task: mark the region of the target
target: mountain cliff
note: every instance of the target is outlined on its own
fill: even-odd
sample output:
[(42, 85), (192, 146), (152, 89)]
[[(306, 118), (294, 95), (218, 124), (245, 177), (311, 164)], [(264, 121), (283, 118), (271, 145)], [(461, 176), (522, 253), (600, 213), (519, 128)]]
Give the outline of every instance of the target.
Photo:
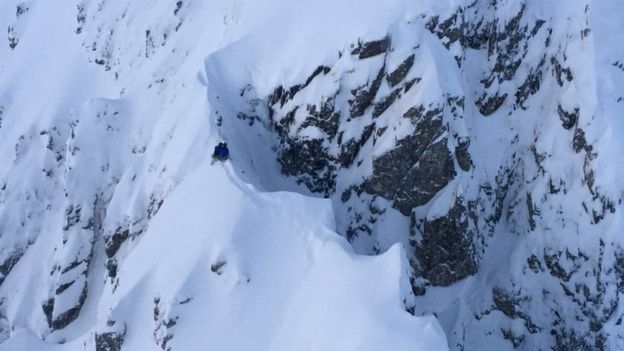
[[(416, 349), (493, 350), (602, 350), (622, 348), (624, 251), (621, 238), (621, 176), (624, 99), (624, 48), (617, 39), (624, 7), (616, 1), (372, 1), (278, 1), (172, 2), (141, 0), (123, 4), (108, 1), (22, 2), (10, 0), (0, 5), (0, 24), (9, 29), (0, 53), (0, 340), (0, 349), (118, 350), (265, 349)], [(226, 164), (209, 162), (213, 145), (226, 140), (233, 156)]]

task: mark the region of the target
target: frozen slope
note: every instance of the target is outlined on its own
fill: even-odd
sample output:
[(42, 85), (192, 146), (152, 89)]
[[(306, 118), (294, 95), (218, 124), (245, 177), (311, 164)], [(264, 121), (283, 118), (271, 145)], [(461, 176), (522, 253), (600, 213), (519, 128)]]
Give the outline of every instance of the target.
[[(81, 320), (91, 327), (88, 332), (70, 341), (59, 350), (93, 350), (97, 341), (92, 333), (100, 328), (112, 330), (123, 339), (123, 350), (146, 350), (157, 349), (202, 350), (207, 347), (222, 350), (381, 350), (390, 347), (397, 350), (446, 350), (444, 335), (433, 317), (413, 317), (405, 311), (403, 300), (409, 296), (406, 259), (398, 246), (379, 257), (359, 257), (354, 255), (348, 244), (333, 231), (333, 213), (330, 201), (303, 197), (293, 193), (261, 193), (249, 185), (233, 180), (228, 166), (204, 163), (172, 192), (136, 248), (129, 254), (119, 272), (119, 284), (101, 296), (92, 320)], [(45, 350), (49, 348), (28, 331), (16, 329), (15, 336), (0, 345), (0, 350)], [(81, 314), (92, 314), (84, 309)]]

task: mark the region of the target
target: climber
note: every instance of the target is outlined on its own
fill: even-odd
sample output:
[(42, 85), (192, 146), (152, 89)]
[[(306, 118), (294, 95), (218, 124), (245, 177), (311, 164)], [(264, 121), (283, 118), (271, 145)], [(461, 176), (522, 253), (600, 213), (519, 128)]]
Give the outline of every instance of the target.
[(226, 161), (229, 157), (229, 151), (227, 147), (227, 143), (219, 143), (215, 148), (213, 154), (213, 159), (219, 160), (222, 161)]

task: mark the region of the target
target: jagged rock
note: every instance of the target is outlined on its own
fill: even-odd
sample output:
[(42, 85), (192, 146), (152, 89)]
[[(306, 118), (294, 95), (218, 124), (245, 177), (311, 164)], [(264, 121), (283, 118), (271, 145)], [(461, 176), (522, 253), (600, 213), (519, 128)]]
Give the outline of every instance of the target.
[(1, 298), (0, 301), (0, 344), (1, 344), (5, 341), (10, 338), (11, 334), (11, 324), (9, 319), (6, 314), (6, 312), (4, 306), (3, 306), (6, 300), (5, 298)]
[[(87, 297), (88, 288), (85, 282), (80, 295), (77, 302), (74, 306), (63, 312), (56, 317), (51, 319), (51, 329), (56, 330), (62, 329), (64, 328), (77, 319), (83, 306), (85, 302)], [(54, 310), (54, 303), (55, 299), (51, 299), (52, 303), (52, 310)], [(45, 306), (43, 311), (46, 311), (46, 316), (48, 313)], [(51, 307), (47, 306), (48, 310)]]
[(525, 342), (526, 338), (524, 335), (516, 336), (511, 330), (507, 329), (501, 329), (501, 333), (502, 333), (504, 339), (509, 341), (511, 342), (514, 349), (518, 348)]
[(327, 75), (330, 72), (331, 68), (326, 66), (318, 66), (312, 74), (308, 77), (304, 83), (294, 85), (288, 89), (286, 89), (282, 86), (278, 86), (274, 91), (268, 98), (268, 105), (272, 106), (279, 102), (282, 108), (286, 102), (290, 100), (301, 90), (307, 87), (315, 78), (321, 74)]
[(334, 138), (336, 136), (339, 126), (339, 122), (340, 116), (339, 112), (335, 112), (335, 105), (334, 98), (329, 98), (322, 103), (319, 110), (316, 105), (309, 105), (307, 109), (310, 115), (303, 123), (299, 129), (302, 130), (309, 126), (315, 126), (324, 131), (330, 139)]
[(562, 125), (564, 129), (568, 130), (575, 126), (578, 120), (579, 116), (579, 109), (575, 107), (574, 111), (570, 112), (563, 109), (564, 108), (560, 105), (559, 104), (557, 111), (558, 114), (562, 122)]
[(179, 316), (170, 317), (169, 315), (173, 311), (162, 309), (160, 305), (160, 298), (154, 298), (154, 320), (156, 323), (156, 327), (153, 333), (154, 341), (160, 346), (162, 350), (169, 350), (172, 348), (167, 345), (173, 339), (174, 335), (172, 329), (177, 323)]
[(48, 326), (52, 326), (53, 319), (54, 299), (55, 298), (51, 298), (46, 301), (41, 307), (48, 324)]
[(528, 213), (528, 217), (529, 227), (532, 232), (536, 229), (536, 217), (540, 217), (540, 212), (537, 206), (534, 204), (531, 193), (528, 193), (526, 199)]
[(552, 350), (559, 351), (577, 350), (588, 351), (602, 351), (606, 350), (605, 340), (603, 336), (593, 338), (587, 335), (580, 335), (576, 330), (560, 328), (551, 330), (551, 334), (554, 336), (555, 344)]
[(106, 266), (108, 274), (109, 277), (114, 279), (117, 275), (118, 269), (118, 264), (117, 260), (113, 258), (109, 258), (108, 260), (107, 258), (107, 264)]
[(406, 59), (392, 72), (388, 74), (386, 78), (391, 87), (394, 87), (400, 83), (406, 76), (414, 64), (415, 57), (414, 53)]
[(345, 143), (341, 147), (341, 151), (338, 160), (342, 166), (348, 167), (353, 163), (361, 148), (371, 137), (375, 129), (375, 123), (369, 125), (364, 128), (361, 136), (358, 140), (352, 139)]
[(126, 332), (124, 327), (124, 332), (113, 332), (95, 333), (95, 343), (96, 351), (121, 351), (124, 341)]
[(279, 160), (282, 173), (289, 176), (294, 176), (298, 177), (298, 182), (305, 185), (310, 190), (328, 195), (334, 192), (335, 188), (335, 166), (331, 157), (329, 157), (326, 149), (323, 145), (323, 141), (318, 139), (310, 139), (312, 140), (293, 141), (289, 142), (279, 156)]
[(536, 67), (531, 69), (527, 77), (522, 85), (520, 85), (515, 94), (516, 100), (516, 105), (522, 108), (525, 108), (525, 103), (529, 98), (530, 96), (534, 95), (539, 91), (543, 77), (543, 72), (545, 61), (545, 57), (543, 57)]
[(226, 264), (228, 262), (224, 261), (219, 261), (211, 265), (211, 270), (212, 272), (217, 274), (220, 275), (223, 273), (222, 269)]
[(473, 244), (474, 234), (469, 226), (466, 207), (458, 200), (445, 216), (431, 220), (424, 219), (421, 224), (416, 224), (414, 230), (421, 233), (422, 238), (416, 246), (416, 252), (421, 273), (432, 284), (436, 286), (447, 286), (459, 280), (477, 272), (478, 264)]
[(536, 255), (531, 255), (527, 260), (528, 267), (535, 273), (538, 273), (544, 271), (544, 270), (539, 259)]
[[(578, 264), (575, 264), (576, 268), (572, 271), (569, 271), (560, 264), (562, 258), (563, 252), (553, 252), (550, 250), (544, 249), (544, 260), (545, 264), (549, 271), (551, 275), (559, 279), (564, 282), (568, 282), (576, 269), (578, 269)], [(572, 257), (569, 251), (565, 257)], [(585, 258), (587, 256), (580, 256)]]
[(506, 93), (500, 96), (497, 94), (490, 96), (485, 95), (476, 102), (480, 112), (485, 116), (489, 116), (499, 109), (503, 104), (507, 97)]
[(388, 36), (382, 39), (368, 42), (358, 42), (358, 46), (350, 53), (353, 55), (359, 55), (358, 58), (360, 59), (364, 59), (379, 55), (385, 53), (389, 49), (390, 43), (390, 38)]
[(574, 151), (578, 153), (583, 150), (586, 150), (587, 152), (591, 152), (591, 145), (588, 145), (587, 140), (586, 142), (585, 132), (580, 128), (576, 128), (573, 139), (573, 147)]
[(427, 203), (436, 193), (447, 185), (456, 175), (452, 155), (446, 146), (448, 140), (444, 139), (432, 145), (428, 144), (439, 131), (433, 130), (426, 134), (416, 134), (400, 141), (395, 149), (375, 160), (373, 164), (373, 176), (364, 184), (364, 188), (368, 193), (375, 194), (394, 201), (394, 207), (408, 217), (413, 208)]
[(107, 240), (106, 247), (106, 253), (108, 258), (113, 257), (117, 252), (121, 246), (129, 237), (129, 229), (122, 229), (122, 227), (118, 227), (115, 233)]
[(459, 167), (464, 171), (467, 172), (471, 169), (472, 165), (472, 160), (468, 148), (470, 144), (470, 140), (461, 140), (455, 149), (455, 156), (458, 162)]
[[(363, 237), (371, 254), (383, 251), (375, 241), (376, 222), (391, 205), (412, 218), (414, 266), (419, 277), (411, 277), (414, 291), (426, 301), (428, 285), (448, 285), (476, 272), (480, 257), (489, 253), (501, 234), (518, 235), (518, 242), (532, 243), (532, 237), (540, 237), (525, 256), (519, 256), (523, 277), (506, 276), (506, 266), (491, 278), (495, 285), (508, 278), (509, 285), (466, 288), (472, 296), (460, 298), (497, 309), (496, 318), (524, 320), (524, 325), (488, 329), (487, 323), (469, 321), (472, 316), (456, 315), (456, 329), (449, 334), (458, 349), (478, 331), (479, 337), (508, 340), (514, 348), (536, 346), (536, 339), (544, 349), (606, 349), (606, 340), (617, 340), (621, 335), (607, 335), (604, 327), (610, 323), (622, 324), (622, 316), (615, 315), (624, 282), (624, 261), (620, 252), (614, 262), (602, 263), (596, 250), (576, 251), (573, 244), (556, 248), (557, 240), (539, 242), (558, 235), (601, 236), (622, 200), (608, 187), (594, 163), (602, 143), (594, 143), (602, 116), (578, 101), (590, 124), (578, 123), (581, 109), (569, 110), (569, 103), (558, 100), (577, 70), (573, 49), (561, 40), (582, 40), (591, 34), (588, 21), (576, 29), (573, 18), (565, 18), (570, 30), (558, 26), (546, 7), (537, 9), (529, 2), (508, 2), (480, 0), (444, 9), (445, 17), (428, 13), (409, 23), (415, 29), (423, 23), (439, 38), (438, 49), (459, 64), (444, 73), (458, 81), (461, 92), (446, 90), (445, 81), (433, 84), (425, 73), (422, 86), (410, 73), (423, 73), (415, 56), (427, 52), (427, 42), (412, 43), (424, 46), (413, 54), (391, 48), (390, 36), (374, 41), (358, 43), (351, 52), (339, 50), (340, 63), (323, 62), (304, 80), (276, 86), (268, 97), (250, 97), (251, 84), (241, 90), (241, 98), (259, 102), (259, 109), (232, 112), (253, 127), (266, 127), (276, 135), (274, 149), (284, 173), (310, 189), (330, 197), (337, 191), (347, 213), (342, 231), (352, 242)], [(123, 260), (120, 247), (131, 250), (138, 226), (146, 226), (159, 209), (166, 194), (154, 189), (144, 189), (149, 197), (145, 204), (129, 204), (142, 210), (104, 229), (108, 276), (114, 279)], [(92, 61), (109, 69), (118, 65), (119, 50), (109, 28), (96, 22), (99, 38), (88, 37), (90, 22), (98, 21), (90, 6), (79, 4), (76, 32), (95, 43), (85, 45)], [(40, 153), (29, 149), (29, 134), (15, 146), (15, 157), (18, 162), (29, 154), (53, 155), (59, 166), (73, 167), (71, 156), (87, 155), (88, 149), (47, 132)], [(72, 187), (65, 191), (66, 219), (63, 223), (63, 205), (59, 209), (61, 230), (97, 229), (96, 220), (80, 218), (79, 200), (71, 197)], [(149, 27), (143, 40), (144, 27), (140, 29), (140, 51), (134, 52), (132, 64), (141, 65), (141, 55), (153, 59), (169, 32)], [(457, 111), (437, 106), (451, 96), (464, 93), (484, 116), (496, 114), (496, 118), (483, 119), (472, 107), (457, 103)], [(159, 305), (159, 346), (166, 348), (177, 319), (165, 317)], [(568, 131), (535, 129), (533, 116), (556, 118), (555, 111)], [(579, 172), (578, 181), (552, 171), (557, 158), (569, 161)], [(482, 168), (487, 155), (470, 154), (475, 150), (482, 150), (486, 147), (501, 147), (493, 158), (508, 158), (486, 170)], [(10, 251), (2, 255), (0, 285), (19, 259)], [(62, 305), (58, 295), (41, 306), (50, 325), (61, 323), (53, 320), (55, 304)], [(70, 263), (61, 262), (53, 272), (67, 274), (83, 262), (83, 255)], [(48, 290), (62, 296), (77, 283), (63, 279)], [(168, 16), (184, 17), (187, 7), (180, 0), (167, 7)], [(545, 87), (552, 91), (552, 107), (560, 104), (558, 110), (539, 107)], [(50, 180), (63, 185), (62, 171), (45, 166)], [(451, 193), (467, 197), (446, 205), (435, 196)], [(451, 209), (427, 219), (423, 213), (442, 203)], [(318, 78), (332, 87), (318, 93), (307, 88)], [(69, 123), (72, 135), (89, 122), (82, 116)], [(123, 172), (94, 183), (115, 187)], [(9, 45), (17, 45), (19, 28), (9, 28)], [(487, 134), (500, 122), (503, 127), (498, 142)], [(390, 73), (383, 62), (393, 55), (391, 62), (403, 62)], [(622, 71), (624, 64), (613, 56), (608, 68)], [(420, 92), (439, 92), (439, 96), (422, 102)], [(400, 117), (406, 106), (405, 95), (416, 105)], [(516, 108), (526, 109), (521, 122), (513, 112)], [(40, 188), (34, 194), (23, 192), (22, 198), (43, 196)], [(576, 205), (568, 194), (578, 194), (584, 203)], [(550, 148), (550, 137), (565, 147)], [(4, 201), (7, 184), (3, 182), (0, 201)], [(106, 340), (109, 333), (98, 333), (96, 339)], [(389, 202), (377, 208), (374, 198)], [(581, 219), (567, 217), (572, 208)], [(281, 84), (289, 79), (286, 73), (278, 78)], [(30, 214), (19, 220), (29, 226)], [(126, 165), (114, 164), (110, 167), (126, 170)], [(37, 232), (35, 227), (23, 229), (27, 233)], [(14, 233), (1, 233), (0, 237), (14, 237)], [(110, 158), (125, 159), (125, 155), (114, 155)], [(531, 309), (542, 309), (537, 317)], [(436, 42), (429, 34), (424, 39)], [(333, 203), (339, 212), (341, 203)]]
[(617, 282), (618, 290), (621, 291), (624, 289), (624, 250), (620, 249), (618, 249), (615, 253), (615, 263), (614, 267), (615, 271), (617, 274)]
[(530, 316), (523, 311), (522, 304), (530, 299), (526, 297), (522, 298), (516, 295), (519, 294), (507, 291), (499, 287), (495, 287), (492, 292), (493, 309), (500, 311), (506, 316), (511, 319), (515, 319), (518, 318), (522, 320), (527, 331), (532, 334), (535, 334), (541, 331), (541, 328), (534, 324)]
[(564, 68), (558, 60), (554, 57), (551, 58), (551, 63), (553, 66), (555, 71), (554, 72), (556, 78), (557, 78), (558, 85), (563, 86), (565, 81), (569, 82), (573, 80), (573, 76), (571, 71), (569, 67)]
[(22, 250), (17, 250), (9, 254), (8, 258), (4, 260), (4, 261), (0, 266), (0, 287), (4, 281), (13, 268), (18, 262), (24, 253)]
[(73, 280), (69, 282), (61, 285), (57, 287), (56, 292), (55, 290), (55, 295), (59, 295), (61, 294), (69, 288), (75, 283), (75, 280)]
[(385, 70), (385, 64), (378, 72), (377, 76), (370, 85), (371, 86), (366, 85), (353, 90), (351, 92), (354, 97), (355, 98), (348, 101), (350, 106), (350, 114), (352, 118), (361, 117), (365, 112), (371, 105), (381, 85)]
[(431, 143), (441, 135), (444, 131), (441, 117), (442, 109), (427, 110), (422, 106), (416, 106), (409, 109), (403, 116), (408, 119), (415, 125), (416, 129), (415, 133), (399, 141), (394, 149), (373, 161), (373, 176), (362, 185), (367, 193), (379, 195), (394, 202), (394, 207), (408, 217), (413, 208), (427, 202), (455, 176), (454, 162), (451, 154), (446, 145), (446, 138), (432, 145)]
[(148, 219), (150, 219), (154, 216), (155, 216), (158, 211), (162, 205), (164, 201), (161, 197), (155, 194), (151, 194), (150, 197), (147, 208)]
[(81, 218), (81, 211), (82, 209), (80, 205), (70, 205), (65, 209), (65, 214), (66, 222), (63, 228), (66, 231), (73, 226), (79, 223)]
[(519, 304), (519, 299), (509, 294), (500, 288), (497, 287), (492, 290), (492, 298), (494, 305), (494, 309), (501, 311), (505, 315), (510, 318), (516, 318), (518, 315), (517, 307)]
[(9, 26), (8, 29), (8, 38), (9, 46), (11, 49), (12, 50), (16, 48), (19, 42), (19, 38), (17, 36), (16, 38), (15, 30), (13, 26)]
[(401, 91), (401, 89), (396, 89), (387, 96), (381, 99), (381, 101), (376, 104), (375, 103), (374, 109), (372, 114), (373, 118), (375, 118), (379, 116), (389, 108), (396, 100), (400, 95)]
[(437, 34), (440, 39), (445, 38), (445, 46), (448, 48), (452, 44), (464, 37), (463, 28), (458, 25), (458, 18), (457, 14), (454, 14), (440, 23), (440, 16), (434, 16), (427, 22), (426, 26), (429, 30), (435, 34)]

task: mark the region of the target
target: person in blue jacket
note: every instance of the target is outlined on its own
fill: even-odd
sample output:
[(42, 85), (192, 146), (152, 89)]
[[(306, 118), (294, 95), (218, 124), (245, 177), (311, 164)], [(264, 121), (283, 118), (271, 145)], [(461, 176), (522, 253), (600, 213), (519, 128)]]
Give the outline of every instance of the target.
[(223, 161), (227, 160), (229, 157), (229, 150), (227, 147), (227, 143), (219, 143), (215, 148), (213, 154), (213, 158)]

